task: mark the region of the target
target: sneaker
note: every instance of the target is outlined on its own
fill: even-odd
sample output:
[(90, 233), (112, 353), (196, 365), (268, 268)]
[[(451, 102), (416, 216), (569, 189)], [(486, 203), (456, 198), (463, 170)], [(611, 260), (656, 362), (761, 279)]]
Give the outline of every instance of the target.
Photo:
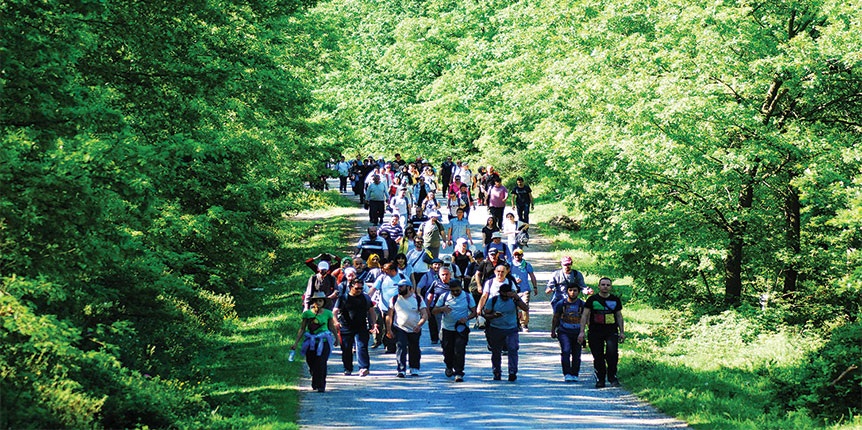
[(606, 387), (606, 385), (604, 381), (597, 381), (595, 385), (596, 388), (602, 388)]
[(526, 326), (523, 327), (523, 332), (529, 332), (529, 328)]
[(457, 382), (463, 382), (464, 380), (463, 376), (461, 375), (456, 375), (454, 381)]
[(419, 376), (419, 369), (416, 369), (412, 368), (410, 369), (409, 370), (409, 375), (414, 377)]
[(324, 387), (320, 387), (316, 389), (318, 390), (317, 391), (321, 393), (325, 392), (325, 388)]
[(564, 381), (567, 382), (572, 382), (572, 376), (567, 374), (567, 375), (564, 376)]
[(447, 368), (445, 371), (445, 376), (448, 377), (452, 377), (454, 373), (452, 370)]
[(574, 375), (570, 375), (571, 379), (571, 382), (578, 382), (579, 380), (578, 376)]
[(364, 368), (360, 370), (359, 375), (360, 377), (364, 377), (368, 375), (369, 375), (369, 370), (366, 368)]
[(517, 377), (516, 374), (509, 374), (508, 379), (509, 382), (513, 382), (516, 381)]
[(615, 378), (616, 379), (608, 379), (609, 384), (614, 387), (619, 387), (620, 385), (620, 384), (619, 380)]
[(399, 371), (396, 376), (399, 378), (403, 378), (405, 377), (405, 373), (400, 371)]
[(352, 371), (348, 370), (346, 370), (343, 372), (344, 376), (350, 376), (352, 373)]
[(493, 379), (495, 381), (500, 381), (501, 379), (501, 375), (499, 374), (494, 374)]

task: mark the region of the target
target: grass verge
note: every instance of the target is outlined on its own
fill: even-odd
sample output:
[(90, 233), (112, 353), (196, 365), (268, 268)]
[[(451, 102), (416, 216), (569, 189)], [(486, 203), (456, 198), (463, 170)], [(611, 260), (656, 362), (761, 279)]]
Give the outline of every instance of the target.
[(219, 346), (208, 353), (205, 371), (209, 373), (208, 383), (201, 388), (213, 409), (213, 422), (226, 428), (261, 429), (297, 429), (298, 399), (297, 381), (302, 373), (303, 360), (288, 362), (289, 348), (295, 339), (299, 321), (301, 295), (311, 273), (304, 265), (304, 259), (325, 252), (345, 249), (343, 238), (355, 222), (345, 215), (352, 204), (349, 200), (323, 192), (322, 199), (328, 207), (285, 219), (279, 230), (284, 245), (276, 252), (285, 263), (283, 275), (278, 280), (263, 286), (263, 291), (248, 291), (236, 297), (237, 319), (231, 332), (218, 338)]

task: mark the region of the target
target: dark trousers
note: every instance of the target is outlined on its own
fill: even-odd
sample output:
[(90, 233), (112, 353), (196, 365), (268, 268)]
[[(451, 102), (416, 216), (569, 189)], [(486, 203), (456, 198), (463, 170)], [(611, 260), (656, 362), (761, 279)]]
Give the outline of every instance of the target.
[(588, 342), (594, 361), (594, 366), (598, 381), (604, 382), (606, 375), (609, 381), (615, 381), (617, 377), (618, 353), (618, 334), (616, 331), (610, 332), (604, 332), (597, 330), (590, 330), (587, 337)]
[(339, 191), (342, 192), (346, 192), (347, 190), (347, 183), (348, 177), (346, 176), (339, 176)]
[(441, 326), (442, 314), (430, 314), (430, 310), (434, 308), (429, 308), (429, 314), (428, 322), (429, 332), (430, 338), (432, 342), (438, 342), (440, 339), (440, 330)]
[(563, 375), (569, 375), (578, 376), (580, 368), (581, 360), (580, 356), (582, 348), (580, 343), (577, 341), (578, 333), (569, 333), (558, 331), (557, 336), (561, 349), (561, 362)]
[(420, 364), (421, 352), (419, 347), (420, 333), (407, 332), (393, 325), (392, 330), (396, 339), (396, 353), (397, 369), (400, 373), (406, 371), (408, 363), (408, 354), (409, 356), (409, 367), (412, 369), (420, 369)]
[(369, 217), (371, 224), (378, 225), (382, 224), (385, 212), (385, 201), (369, 200)]
[(452, 176), (442, 176), (442, 188), (443, 194), (441, 195), (445, 198), (448, 197), (448, 193), (449, 187), (452, 181)]
[(327, 361), (331, 352), (330, 347), (328, 342), (324, 342), (322, 353), (318, 356), (315, 350), (309, 350), (306, 355), (306, 360), (312, 379), (312, 390), (325, 389), (327, 372)]
[(353, 360), (353, 348), (356, 347), (357, 362), (360, 369), (370, 369), (370, 363), (368, 345), (370, 335), (367, 330), (361, 330), (357, 332), (346, 331), (341, 330), (341, 341), (342, 361), (345, 371), (354, 371)]
[(503, 215), (505, 207), (497, 207), (489, 206), (488, 208), (491, 215), (492, 216), (494, 217), (496, 225), (499, 227), (503, 226), (502, 225)]
[(517, 328), (505, 330), (487, 326), (485, 331), (487, 340), (491, 350), (491, 358), (493, 371), (494, 375), (501, 375), (501, 362), (502, 350), (505, 345), (507, 350), (508, 364), (508, 374), (517, 374), (518, 360), (519, 337)]
[(464, 370), (466, 351), (466, 347), (468, 343), (469, 332), (466, 328), (464, 333), (460, 333), (453, 331), (443, 329), (441, 343), (445, 364), (447, 369), (452, 369), (455, 375), (464, 375)]
[(522, 204), (518, 203), (516, 205), (518, 220), (519, 220), (525, 223), (529, 223), (529, 216), (530, 204)]

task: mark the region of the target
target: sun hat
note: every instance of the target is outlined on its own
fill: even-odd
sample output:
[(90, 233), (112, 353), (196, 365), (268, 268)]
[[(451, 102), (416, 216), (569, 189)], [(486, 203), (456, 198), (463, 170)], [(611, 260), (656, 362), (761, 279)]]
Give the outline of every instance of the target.
[(308, 299), (311, 300), (311, 301), (319, 299), (326, 299), (326, 295), (321, 291), (317, 291), (312, 294), (312, 296)]

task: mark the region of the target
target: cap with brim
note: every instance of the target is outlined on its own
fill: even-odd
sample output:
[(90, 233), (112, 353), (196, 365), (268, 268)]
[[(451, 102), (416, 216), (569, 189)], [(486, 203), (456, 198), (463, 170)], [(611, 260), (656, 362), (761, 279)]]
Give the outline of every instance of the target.
[(492, 248), (488, 250), (488, 255), (493, 255), (498, 254), (499, 250), (495, 248)]
[(412, 284), (409, 280), (405, 279), (401, 279), (403, 280), (398, 281), (396, 285), (399, 286), (412, 286)]
[(443, 262), (442, 260), (438, 258), (433, 258), (430, 264), (434, 264), (437, 263), (442, 264)]
[(434, 217), (439, 218), (442, 216), (440, 212), (438, 211), (433, 211), (428, 214), (429, 217)]
[(325, 261), (320, 261), (322, 262), (318, 263), (318, 269), (322, 271), (324, 270), (328, 270), (330, 269), (330, 265), (329, 263)]
[(564, 265), (567, 264), (572, 264), (572, 260), (571, 257), (563, 257), (560, 262)]
[(513, 251), (513, 254), (518, 255), (522, 255), (524, 254), (523, 250), (519, 249), (517, 249)]
[(502, 238), (502, 236), (500, 232), (494, 232), (492, 235), (492, 239), (497, 238)]
[(461, 237), (456, 240), (457, 245), (458, 244), (468, 243), (466, 242), (468, 242), (466, 238)]
[(442, 257), (442, 261), (445, 263), (451, 263), (452, 259), (453, 259), (451, 255), (446, 255)]
[(318, 292), (313, 293), (309, 300), (326, 299), (326, 295), (321, 291), (316, 291)]

